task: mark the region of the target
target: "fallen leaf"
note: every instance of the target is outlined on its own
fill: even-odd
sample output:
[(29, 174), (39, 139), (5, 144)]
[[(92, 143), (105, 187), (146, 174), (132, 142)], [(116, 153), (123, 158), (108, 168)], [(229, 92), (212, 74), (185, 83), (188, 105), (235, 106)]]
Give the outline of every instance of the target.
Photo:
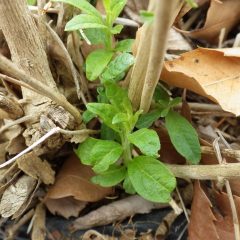
[(206, 20), (204, 25), (202, 28), (190, 31), (180, 31), (184, 34), (193, 38), (197, 39), (201, 39), (205, 40), (210, 43), (216, 44), (219, 40), (219, 36), (221, 29), (225, 28), (225, 38), (232, 29), (240, 20), (240, 1), (236, 0), (223, 0), (221, 1), (211, 0), (210, 6), (208, 10)]
[(194, 193), (193, 200), (191, 208), (191, 214), (189, 227), (188, 231), (189, 235), (189, 240), (202, 240), (204, 239), (219, 240), (219, 237), (215, 226), (213, 222), (217, 220), (216, 218), (212, 212), (212, 205), (206, 194), (202, 188), (199, 181), (195, 181), (194, 188)]
[[(240, 76), (239, 72), (240, 62), (240, 58), (229, 56), (224, 56), (225, 50), (220, 50), (201, 48), (182, 54), (180, 58), (172, 61), (166, 61), (160, 78), (167, 83), (182, 88), (186, 88), (208, 98), (213, 101), (219, 103), (222, 108), (226, 111), (233, 112), (236, 116), (240, 115), (240, 96), (238, 90), (240, 87)], [(236, 56), (239, 52), (239, 49), (236, 49)]]
[(11, 216), (16, 213), (27, 200), (28, 200), (29, 196), (35, 187), (36, 185), (36, 180), (31, 177), (24, 175), (22, 177), (17, 180), (15, 184), (10, 185), (4, 192), (0, 203), (0, 213), (4, 219)]
[(52, 199), (49, 198), (44, 201), (44, 203), (50, 212), (55, 215), (56, 214), (57, 214), (66, 218), (67, 219), (70, 217), (78, 217), (80, 212), (84, 209), (87, 204), (87, 202), (80, 201), (75, 199), (72, 197), (64, 197), (66, 198)]
[(24, 155), (17, 160), (18, 167), (25, 173), (33, 178), (38, 179), (39, 179), (44, 183), (48, 185), (49, 184), (53, 184), (55, 179), (54, 177), (55, 173), (52, 169), (50, 164), (45, 160), (43, 160), (37, 156), (36, 156), (34, 152), (31, 152)]
[(90, 179), (95, 175), (91, 168), (91, 167), (81, 164), (79, 159), (75, 155), (71, 155), (66, 161), (63, 166), (56, 178), (54, 185), (50, 187), (46, 198), (57, 199), (71, 196), (80, 201), (93, 202), (103, 199), (104, 197), (113, 193), (113, 188), (104, 188), (98, 185), (93, 184)]

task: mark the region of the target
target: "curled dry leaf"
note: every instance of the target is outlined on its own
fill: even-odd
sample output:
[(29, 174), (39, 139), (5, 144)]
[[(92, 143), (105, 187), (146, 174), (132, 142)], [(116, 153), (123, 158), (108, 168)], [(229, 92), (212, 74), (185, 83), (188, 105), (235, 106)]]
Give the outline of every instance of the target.
[[(172, 61), (166, 61), (160, 78), (167, 83), (181, 88), (185, 88), (197, 93), (210, 99), (215, 102), (219, 103), (224, 110), (231, 112), (236, 115), (240, 115), (240, 96), (238, 91), (240, 87), (240, 73), (239, 75), (240, 59), (239, 57), (240, 49), (236, 48), (231, 50), (231, 56), (229, 56), (230, 49), (224, 49), (218, 50), (212, 49), (198, 48), (198, 49), (182, 54), (180, 58)], [(224, 56), (226, 52), (228, 56)]]
[(73, 154), (67, 159), (59, 173), (56, 178), (54, 185), (50, 187), (46, 198), (55, 199), (63, 198), (71, 196), (80, 201), (93, 202), (103, 199), (104, 197), (113, 193), (113, 188), (104, 188), (94, 184), (89, 180), (95, 175), (91, 168), (91, 167), (81, 164), (79, 159)]
[(24, 175), (22, 177), (17, 180), (15, 184), (10, 185), (4, 192), (0, 203), (0, 214), (5, 218), (9, 217), (16, 213), (27, 200), (28, 200), (29, 196), (35, 187), (37, 181), (31, 177)]
[(18, 167), (25, 173), (35, 179), (40, 179), (43, 183), (48, 184), (53, 184), (54, 182), (54, 177), (55, 173), (52, 169), (50, 164), (45, 160), (42, 161), (38, 156), (36, 156), (34, 152), (31, 152), (24, 155), (17, 160)]
[(218, 219), (213, 215), (212, 210), (212, 205), (206, 194), (202, 188), (199, 181), (195, 181), (194, 188), (194, 195), (191, 210), (191, 215), (189, 229), (188, 228), (189, 236), (189, 240), (200, 240), (204, 239), (219, 240), (219, 238), (214, 222)]
[(60, 215), (66, 218), (67, 219), (70, 217), (78, 217), (80, 211), (84, 209), (87, 203), (87, 202), (80, 201), (75, 199), (72, 197), (64, 197), (66, 198), (53, 199), (47, 198), (44, 202), (50, 212), (55, 215), (56, 214)]
[(180, 31), (182, 32), (186, 35), (196, 39), (202, 39), (214, 44), (218, 43), (219, 39), (219, 36), (221, 29), (225, 28), (225, 37), (229, 33), (234, 26), (240, 21), (240, 1), (236, 0), (223, 0), (221, 1), (211, 0), (210, 6), (208, 10), (207, 17), (205, 23), (203, 27), (199, 29), (191, 31)]

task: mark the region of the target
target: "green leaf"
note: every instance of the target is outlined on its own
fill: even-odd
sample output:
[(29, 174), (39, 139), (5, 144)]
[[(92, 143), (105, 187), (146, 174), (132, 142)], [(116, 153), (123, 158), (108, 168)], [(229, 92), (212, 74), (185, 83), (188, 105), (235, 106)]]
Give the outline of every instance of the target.
[(106, 11), (109, 11), (111, 7), (111, 0), (103, 0), (103, 4)]
[(28, 5), (35, 5), (36, 4), (36, 0), (27, 0)]
[(112, 120), (112, 124), (116, 124), (124, 122), (128, 122), (129, 121), (128, 116), (126, 113), (120, 113), (116, 114)]
[(135, 60), (134, 61), (134, 56), (128, 53), (124, 53), (119, 55), (116, 58), (110, 62), (106, 69), (101, 76), (102, 83), (103, 82), (114, 81), (118, 76), (129, 69), (129, 67), (133, 65)]
[(134, 40), (135, 39), (127, 39), (117, 42), (115, 49), (116, 51), (123, 52), (132, 52), (132, 47)]
[(143, 22), (152, 22), (154, 18), (154, 16), (153, 12), (151, 12), (144, 10), (140, 10), (140, 18), (141, 18)]
[(101, 185), (103, 187), (109, 187), (114, 186), (123, 181), (125, 177), (127, 171), (125, 167), (123, 166), (116, 166), (112, 165), (114, 166), (110, 166), (108, 170), (102, 173), (101, 174), (101, 175), (94, 176), (91, 180), (93, 183)]
[(171, 197), (171, 193), (176, 186), (176, 180), (174, 176), (170, 171), (164, 164), (152, 157), (146, 156), (140, 156), (133, 159), (128, 165), (128, 174), (132, 184), (137, 193), (149, 201), (166, 203), (170, 201)]
[(88, 1), (84, 0), (52, 0), (50, 1), (56, 2), (60, 2), (67, 3), (82, 10), (84, 12), (88, 14), (93, 15), (101, 19), (102, 19), (102, 17), (100, 13), (96, 10), (96, 8), (91, 5)]
[(82, 115), (83, 122), (86, 124), (91, 121), (94, 117), (95, 117), (97, 116), (88, 110), (84, 111), (84, 113)]
[(119, 112), (123, 112), (127, 113), (132, 114), (132, 106), (127, 94), (127, 91), (124, 89), (120, 87), (115, 83), (107, 83), (105, 84), (106, 90), (106, 95), (109, 100), (111, 104), (117, 108)]
[(166, 107), (168, 106), (170, 101), (170, 97), (167, 91), (162, 87), (158, 85), (155, 90), (154, 95), (154, 100), (159, 103), (161, 107)]
[(105, 29), (99, 28), (94, 29), (88, 28), (90, 29), (84, 29), (83, 31), (86, 36), (92, 44), (105, 44), (107, 40), (106, 31)]
[(193, 0), (185, 0), (191, 7), (196, 8), (198, 7), (197, 3)]
[(115, 107), (109, 104), (101, 103), (88, 103), (86, 106), (89, 111), (96, 115), (109, 127), (113, 129), (118, 132), (120, 131), (118, 127), (116, 125), (112, 124), (112, 120), (113, 118), (118, 112)]
[(116, 138), (116, 132), (111, 128), (106, 125), (107, 124), (102, 123), (101, 126), (101, 139), (106, 140), (113, 140), (113, 142)]
[(138, 120), (136, 124), (136, 128), (140, 129), (143, 128), (147, 128), (151, 127), (153, 123), (161, 117), (161, 112), (163, 111), (159, 110), (154, 110), (154, 111), (141, 115)]
[(144, 155), (158, 157), (158, 152), (160, 149), (160, 142), (158, 134), (157, 135), (156, 131), (145, 128), (143, 128), (133, 133), (128, 135), (128, 140), (133, 144), (139, 148), (140, 150)]
[(172, 99), (169, 104), (170, 107), (173, 107), (177, 105), (182, 102), (182, 98), (181, 97), (177, 97), (173, 99)]
[(127, 0), (112, 0), (111, 3), (112, 20), (113, 21), (118, 17), (123, 9), (127, 2)]
[(111, 33), (114, 34), (118, 34), (122, 31), (123, 27), (124, 26), (119, 24), (115, 26), (111, 29)]
[(105, 171), (108, 170), (109, 166), (116, 162), (120, 157), (123, 151), (122, 147), (119, 143), (112, 141), (96, 139), (92, 138), (88, 138), (84, 143), (80, 144), (76, 152), (82, 163), (86, 165), (90, 165), (93, 166), (93, 170), (97, 173), (100, 173)]
[(192, 126), (186, 119), (176, 112), (170, 110), (166, 117), (166, 127), (168, 131), (171, 141), (178, 152), (190, 162), (190, 163), (195, 164), (199, 163), (201, 156), (200, 144), (198, 138), (196, 131)]
[(134, 188), (128, 175), (129, 174), (127, 174), (123, 183), (123, 187), (126, 193), (131, 194), (135, 194), (136, 192)]
[(93, 28), (107, 28), (99, 18), (92, 15), (82, 14), (81, 14), (74, 17), (67, 23), (65, 27), (65, 31), (72, 31), (80, 29)]
[(103, 49), (99, 49), (89, 54), (86, 60), (86, 72), (87, 78), (91, 81), (96, 80), (106, 67), (110, 61), (113, 55), (113, 53), (114, 52)]

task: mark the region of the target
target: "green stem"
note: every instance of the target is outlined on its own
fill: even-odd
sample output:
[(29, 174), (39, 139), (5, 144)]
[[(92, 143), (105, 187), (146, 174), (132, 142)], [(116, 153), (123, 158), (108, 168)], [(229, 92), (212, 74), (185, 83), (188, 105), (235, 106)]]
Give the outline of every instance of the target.
[(112, 40), (112, 35), (111, 31), (113, 23), (112, 25), (111, 14), (111, 12), (107, 11), (106, 14), (106, 24), (108, 28), (107, 28), (106, 32), (107, 36), (106, 47), (108, 50), (112, 50), (113, 49), (112, 42), (113, 38)]
[(124, 133), (120, 135), (123, 149), (123, 156), (124, 164), (127, 165), (132, 159), (131, 149), (131, 145), (127, 138), (127, 135), (128, 134)]

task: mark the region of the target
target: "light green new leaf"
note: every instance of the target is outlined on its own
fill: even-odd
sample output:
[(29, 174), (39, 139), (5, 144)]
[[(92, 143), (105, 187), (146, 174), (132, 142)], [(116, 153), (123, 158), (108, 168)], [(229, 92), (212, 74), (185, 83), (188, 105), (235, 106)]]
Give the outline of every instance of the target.
[(201, 156), (200, 144), (198, 138), (196, 131), (192, 126), (186, 119), (176, 112), (170, 110), (166, 117), (166, 127), (168, 131), (171, 141), (178, 152), (190, 162), (190, 163), (195, 164), (199, 163)]
[(36, 0), (27, 0), (28, 5), (35, 5), (36, 4)]
[(89, 54), (86, 60), (86, 73), (88, 80), (92, 81), (96, 80), (106, 67), (110, 61), (113, 55), (113, 53), (114, 52), (103, 49), (99, 49)]
[(105, 84), (106, 88), (106, 95), (112, 105), (116, 107), (119, 111), (119, 112), (123, 112), (127, 113), (132, 114), (132, 106), (127, 94), (127, 91), (124, 89), (120, 87), (115, 83), (107, 83)]
[(113, 118), (118, 112), (115, 107), (109, 104), (101, 103), (88, 103), (86, 106), (89, 111), (96, 115), (109, 127), (113, 129), (118, 132), (119, 132), (119, 130), (117, 126), (113, 124), (112, 123)]
[(102, 18), (102, 17), (100, 13), (96, 10), (96, 8), (91, 5), (88, 1), (84, 0), (52, 0), (50, 1), (56, 2), (60, 2), (67, 3), (82, 10), (83, 12), (88, 14), (93, 15), (100, 18), (101, 20)]
[(114, 21), (120, 14), (127, 2), (127, 0), (112, 0), (111, 3), (111, 4), (112, 20)]
[(141, 115), (138, 120), (136, 124), (136, 128), (140, 129), (143, 128), (147, 128), (151, 127), (153, 123), (161, 117), (161, 112), (163, 111), (159, 110), (154, 110), (154, 111)]
[(110, 62), (106, 69), (101, 76), (101, 80), (105, 83), (105, 82), (114, 81), (119, 75), (123, 73), (129, 69), (129, 67), (133, 65), (135, 60), (133, 55), (132, 55), (128, 53), (124, 53), (119, 55), (116, 58)]
[(84, 164), (93, 166), (93, 170), (97, 173), (100, 173), (105, 171), (108, 170), (109, 166), (116, 162), (120, 157), (123, 151), (122, 147), (119, 143), (112, 141), (96, 139), (92, 138), (88, 138), (84, 143), (80, 144), (76, 152), (82, 163)]
[(128, 174), (132, 184), (137, 193), (149, 201), (165, 203), (170, 201), (171, 197), (171, 193), (176, 186), (176, 180), (174, 176), (170, 171), (164, 164), (152, 157), (144, 156), (140, 156), (133, 159), (128, 165)]
[(134, 40), (135, 39), (127, 39), (117, 42), (115, 49), (116, 51), (123, 52), (132, 52), (132, 47)]
[(103, 24), (103, 22), (98, 17), (91, 15), (85, 14), (81, 14), (74, 17), (67, 23), (65, 27), (65, 31), (72, 31), (80, 29), (95, 28), (107, 28), (107, 26)]
[(159, 157), (158, 152), (160, 149), (160, 142), (158, 134), (153, 130), (145, 128), (141, 128), (143, 129), (138, 130), (133, 133), (128, 135), (128, 140), (133, 144), (138, 147), (143, 154), (148, 156)]
[(115, 26), (111, 29), (111, 33), (114, 34), (118, 34), (122, 31), (123, 27), (124, 26), (119, 24)]
[(94, 44), (104, 44), (108, 41), (107, 40), (106, 30), (102, 28), (90, 28), (88, 29), (84, 29), (83, 31), (86, 36), (91, 43)]
[(112, 124), (116, 124), (124, 122), (128, 122), (129, 118), (128, 120), (128, 115), (125, 113), (119, 113), (117, 114), (116, 114), (112, 120)]
[(140, 10), (140, 18), (141, 18), (143, 22), (148, 22), (149, 23), (153, 21), (154, 18), (154, 14), (155, 13), (151, 12), (144, 10)]
[(125, 167), (123, 166), (116, 166), (112, 165), (114, 166), (110, 166), (108, 170), (104, 172), (99, 175), (93, 177), (91, 180), (93, 183), (101, 185), (103, 187), (109, 187), (114, 186), (123, 181), (126, 175), (127, 171)]

